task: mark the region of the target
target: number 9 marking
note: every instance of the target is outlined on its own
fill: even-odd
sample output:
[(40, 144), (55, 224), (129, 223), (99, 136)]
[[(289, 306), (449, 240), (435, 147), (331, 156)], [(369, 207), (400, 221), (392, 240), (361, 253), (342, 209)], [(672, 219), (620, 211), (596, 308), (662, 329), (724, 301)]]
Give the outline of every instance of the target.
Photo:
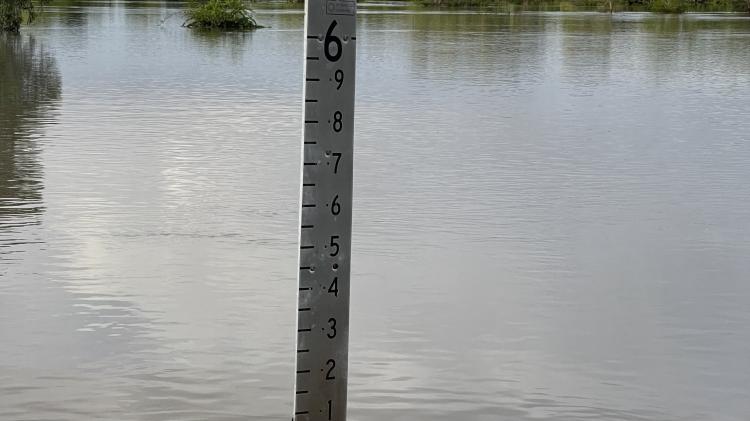
[(337, 69), (334, 75), (334, 78), (336, 82), (338, 82), (337, 90), (338, 90), (342, 87), (344, 79), (344, 73), (341, 69)]

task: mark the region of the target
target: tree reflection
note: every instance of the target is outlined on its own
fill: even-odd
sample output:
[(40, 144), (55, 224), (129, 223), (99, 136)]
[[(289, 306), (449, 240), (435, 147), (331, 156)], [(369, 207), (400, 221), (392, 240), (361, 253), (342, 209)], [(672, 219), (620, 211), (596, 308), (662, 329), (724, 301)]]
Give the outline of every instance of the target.
[(0, 35), (0, 227), (9, 227), (34, 223), (34, 219), (28, 219), (42, 211), (42, 168), (39, 156), (39, 128), (49, 123), (51, 112), (57, 107), (61, 92), (61, 78), (54, 58), (41, 43), (29, 36)]

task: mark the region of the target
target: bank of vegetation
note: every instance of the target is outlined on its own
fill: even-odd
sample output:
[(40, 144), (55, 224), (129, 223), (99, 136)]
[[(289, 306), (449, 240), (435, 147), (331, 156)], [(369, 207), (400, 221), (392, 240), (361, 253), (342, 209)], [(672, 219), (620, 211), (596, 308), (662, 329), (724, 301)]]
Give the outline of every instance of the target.
[[(407, 0), (407, 4), (420, 8), (487, 9), (502, 13), (515, 13), (527, 11), (554, 11), (573, 12), (580, 11), (679, 13), (692, 12), (721, 12), (750, 13), (750, 0)], [(252, 11), (244, 0), (192, 0), (185, 9), (186, 20), (183, 25), (191, 28), (229, 30), (251, 30), (263, 27), (256, 22)], [(41, 8), (51, 0), (0, 0), (0, 32), (18, 32), (22, 24), (30, 23), (36, 18)], [(260, 7), (286, 5), (290, 7), (301, 7), (305, 0), (288, 0), (290, 1), (268, 3), (264, 1), (255, 2)]]
[(255, 20), (252, 10), (249, 9), (243, 0), (204, 0), (202, 1), (194, 1), (189, 4), (185, 12), (187, 20), (182, 24), (186, 27), (204, 29), (235, 30), (253, 30), (261, 27)]
[[(252, 11), (243, 0), (192, 0), (185, 9), (186, 20), (183, 25), (191, 28), (229, 30), (251, 30), (263, 27), (256, 22)], [(18, 32), (22, 24), (29, 24), (35, 19), (41, 8), (50, 0), (0, 0), (0, 32)]]
[[(666, 13), (706, 12), (723, 12), (750, 13), (750, 0), (407, 0), (407, 2), (417, 7), (467, 9), (489, 9), (500, 12), (513, 13), (528, 11), (561, 11), (565, 12), (588, 11), (613, 12), (643, 12)], [(305, 0), (289, 0), (287, 4), (303, 5)]]
[(497, 9), (509, 12), (526, 11), (567, 11), (640, 12), (669, 13), (702, 12), (745, 12), (750, 13), (750, 0), (415, 0), (419, 5), (429, 7), (462, 8), (488, 8)]
[(5, 32), (18, 32), (22, 23), (30, 23), (35, 19), (40, 8), (47, 3), (47, 0), (0, 0), (0, 31)]

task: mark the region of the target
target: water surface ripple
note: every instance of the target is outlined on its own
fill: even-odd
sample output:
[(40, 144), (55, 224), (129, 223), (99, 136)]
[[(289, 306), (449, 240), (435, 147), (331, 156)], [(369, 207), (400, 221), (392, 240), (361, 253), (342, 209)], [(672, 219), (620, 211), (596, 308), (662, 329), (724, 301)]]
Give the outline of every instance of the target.
[[(363, 9), (359, 18), (350, 389), (351, 420), (746, 420), (750, 410), (750, 183), (750, 18), (721, 15), (656, 16), (645, 14), (492, 14)], [(292, 398), (303, 17), (299, 11), (259, 11), (258, 20), (268, 28), (253, 33), (205, 34), (182, 29), (175, 4), (94, 1), (47, 8), (40, 22), (16, 37), (0, 37), (0, 420), (289, 420)]]

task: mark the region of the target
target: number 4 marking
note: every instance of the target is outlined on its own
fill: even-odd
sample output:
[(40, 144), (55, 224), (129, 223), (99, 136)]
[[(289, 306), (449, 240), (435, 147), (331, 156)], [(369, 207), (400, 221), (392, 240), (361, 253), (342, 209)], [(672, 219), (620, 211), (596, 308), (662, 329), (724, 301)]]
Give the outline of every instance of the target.
[(338, 278), (336, 277), (335, 276), (328, 290), (329, 293), (333, 293), (336, 298), (338, 295), (338, 289), (337, 282)]

